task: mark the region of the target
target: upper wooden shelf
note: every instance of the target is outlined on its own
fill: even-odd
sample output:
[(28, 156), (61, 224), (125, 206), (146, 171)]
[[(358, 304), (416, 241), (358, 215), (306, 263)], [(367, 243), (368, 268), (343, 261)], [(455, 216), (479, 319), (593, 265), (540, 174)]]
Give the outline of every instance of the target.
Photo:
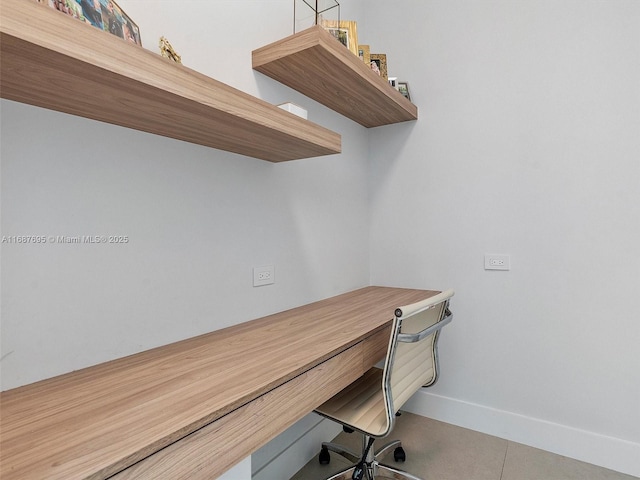
[(15, 0), (2, 0), (2, 12), (0, 16), (1, 54), (0, 97), (42, 107), (274, 162), (341, 153), (340, 135), (229, 86), (100, 30), (78, 21), (35, 1)]
[(253, 68), (258, 71), (298, 91), (366, 127), (373, 127), (413, 120), (417, 120), (417, 107), (375, 73), (357, 57), (320, 26), (315, 26), (308, 29), (256, 50), (252, 52)]

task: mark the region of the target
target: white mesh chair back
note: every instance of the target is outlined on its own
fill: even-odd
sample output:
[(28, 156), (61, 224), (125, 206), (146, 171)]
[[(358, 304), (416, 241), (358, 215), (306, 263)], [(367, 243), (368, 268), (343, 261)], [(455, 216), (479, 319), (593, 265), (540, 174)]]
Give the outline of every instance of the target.
[(383, 373), (383, 383), (385, 404), (391, 429), (395, 414), (413, 394), (423, 387), (431, 386), (437, 379), (438, 372), (437, 341), (440, 329), (452, 319), (451, 315), (448, 309), (449, 300), (454, 294), (454, 290), (448, 290), (426, 300), (402, 307), (397, 309)]
[(448, 290), (428, 299), (396, 309), (392, 330), (387, 349), (384, 369), (373, 367), (357, 380), (317, 408), (316, 412), (370, 436), (384, 437), (392, 430), (396, 413), (409, 398), (421, 387), (432, 385), (437, 377), (437, 342), (439, 330), (453, 319), (448, 309), (449, 300), (453, 295), (453, 290)]

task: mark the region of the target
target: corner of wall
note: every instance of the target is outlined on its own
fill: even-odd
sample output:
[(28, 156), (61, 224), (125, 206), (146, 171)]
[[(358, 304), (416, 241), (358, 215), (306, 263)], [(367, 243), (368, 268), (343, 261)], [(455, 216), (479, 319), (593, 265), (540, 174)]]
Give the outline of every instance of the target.
[(579, 429), (507, 411), (433, 394), (425, 391), (419, 391), (404, 405), (404, 409), (413, 413), (508, 440), (548, 451), (630, 475), (640, 476), (640, 444)]
[(257, 451), (252, 456), (252, 480), (262, 480), (285, 479), (290, 478), (310, 460), (319, 453), (322, 442), (331, 440), (341, 431), (341, 427), (337, 424), (311, 413), (302, 419), (287, 430)]

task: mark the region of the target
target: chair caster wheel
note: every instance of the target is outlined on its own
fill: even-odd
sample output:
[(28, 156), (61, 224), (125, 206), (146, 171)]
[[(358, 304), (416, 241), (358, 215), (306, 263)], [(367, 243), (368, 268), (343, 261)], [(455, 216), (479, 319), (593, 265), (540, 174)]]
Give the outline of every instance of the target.
[(330, 455), (329, 451), (326, 447), (322, 447), (318, 459), (320, 464), (322, 465), (326, 465), (330, 463)]
[(394, 451), (394, 460), (397, 462), (404, 462), (406, 459), (406, 455), (404, 449), (401, 447), (397, 447)]

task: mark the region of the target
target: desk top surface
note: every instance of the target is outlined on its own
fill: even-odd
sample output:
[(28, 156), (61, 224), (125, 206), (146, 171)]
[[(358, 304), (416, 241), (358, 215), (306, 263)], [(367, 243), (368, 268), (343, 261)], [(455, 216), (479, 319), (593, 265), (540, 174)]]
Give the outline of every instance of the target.
[(20, 479), (47, 479), (102, 478), (114, 465), (131, 464), (191, 433), (348, 348), (385, 326), (392, 319), (395, 308), (427, 298), (437, 293), (433, 291), (377, 287), (361, 289), (192, 338), (0, 393), (0, 476), (3, 480)]

